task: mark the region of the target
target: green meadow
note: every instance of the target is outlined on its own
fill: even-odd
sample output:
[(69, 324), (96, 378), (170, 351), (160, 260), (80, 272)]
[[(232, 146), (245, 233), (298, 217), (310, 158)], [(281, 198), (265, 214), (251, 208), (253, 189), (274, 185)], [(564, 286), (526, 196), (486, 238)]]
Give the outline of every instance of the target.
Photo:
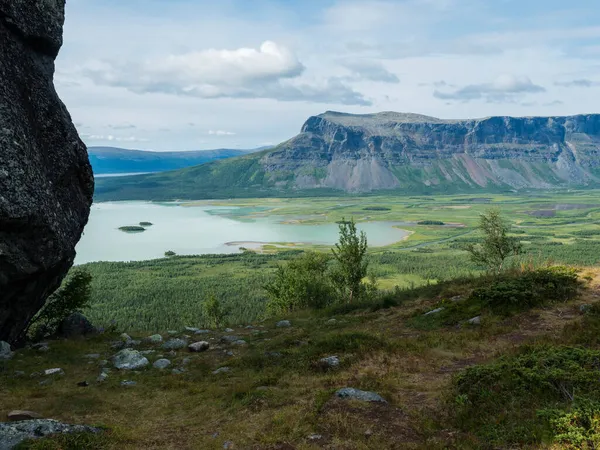
[[(513, 264), (539, 264), (547, 262), (591, 267), (600, 263), (600, 192), (588, 190), (495, 194), (434, 196), (382, 196), (286, 199), (280, 198), (190, 202), (187, 207), (212, 205), (240, 207), (232, 210), (214, 209), (213, 214), (228, 215), (244, 222), (265, 216), (277, 216), (282, 222), (309, 225), (335, 222), (352, 218), (357, 222), (380, 221), (396, 222), (395, 226), (411, 232), (406, 239), (385, 247), (370, 247), (370, 274), (376, 277), (378, 287), (383, 290), (408, 289), (465, 276), (478, 275), (482, 271), (469, 260), (465, 246), (479, 238), (475, 227), (480, 214), (491, 208), (498, 208), (512, 226), (512, 233), (524, 243), (525, 254), (513, 260)], [(264, 246), (258, 250), (229, 255), (178, 256), (150, 261), (124, 263), (102, 262), (85, 265), (93, 275), (93, 304), (88, 313), (95, 322), (106, 326), (115, 323), (123, 329), (152, 332), (185, 326), (205, 326), (201, 305), (213, 293), (232, 311), (228, 317), (229, 324), (243, 324), (262, 319), (265, 313), (266, 296), (263, 287), (278, 266), (304, 250), (330, 251), (329, 247), (293, 244), (282, 242)]]

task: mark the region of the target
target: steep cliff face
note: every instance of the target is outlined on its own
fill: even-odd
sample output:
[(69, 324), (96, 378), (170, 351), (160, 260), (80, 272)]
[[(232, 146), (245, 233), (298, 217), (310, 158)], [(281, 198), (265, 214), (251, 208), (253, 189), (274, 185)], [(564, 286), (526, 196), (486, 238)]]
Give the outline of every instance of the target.
[(474, 120), (444, 120), (412, 114), (386, 113), (367, 115), (356, 115), (329, 112), (308, 119), (299, 135), (267, 154), (261, 161), (267, 172), (276, 178), (288, 173), (295, 173), (295, 187), (314, 188), (324, 187), (359, 192), (402, 187), (414, 188), (447, 184), (480, 187), (540, 188), (564, 185), (591, 185), (599, 181), (594, 169), (599, 168), (600, 144), (600, 115), (584, 115), (568, 117), (534, 117), (530, 118), (496, 117)]
[(331, 111), (308, 119), (297, 136), (270, 150), (255, 154), (162, 174), (99, 180), (96, 192), (97, 200), (192, 199), (241, 197), (332, 195), (343, 192), (358, 193), (389, 190), (405, 193), (452, 192), (567, 187), (600, 187), (600, 115), (582, 115), (566, 117), (494, 117), (470, 120), (444, 120), (420, 115), (389, 112), (357, 116)]
[(0, 0), (0, 340), (14, 341), (51, 292), (57, 288), (73, 262), (75, 254), (74, 248), (87, 221), (93, 193), (93, 178), (85, 147), (79, 138), (67, 110), (56, 94), (53, 84), (54, 61), (62, 44), (62, 32), (65, 4), (65, 0)]

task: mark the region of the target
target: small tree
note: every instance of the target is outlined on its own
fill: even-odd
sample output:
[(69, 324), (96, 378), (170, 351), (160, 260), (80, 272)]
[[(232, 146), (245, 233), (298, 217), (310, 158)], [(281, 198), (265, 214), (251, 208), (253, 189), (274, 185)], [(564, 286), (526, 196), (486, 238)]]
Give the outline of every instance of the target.
[(517, 238), (509, 237), (510, 226), (502, 217), (499, 210), (495, 209), (490, 209), (484, 214), (480, 214), (480, 222), (478, 228), (484, 235), (483, 243), (468, 246), (467, 249), (471, 255), (471, 259), (476, 263), (487, 267), (488, 271), (498, 274), (503, 270), (505, 261), (509, 256), (521, 254), (522, 246)]
[(337, 263), (333, 276), (334, 283), (341, 297), (349, 303), (362, 294), (363, 287), (362, 282), (363, 278), (367, 275), (368, 263), (366, 256), (368, 246), (365, 232), (358, 233), (354, 220), (347, 221), (343, 218), (339, 225), (339, 241), (332, 250), (334, 256)]
[(213, 294), (211, 294), (208, 299), (202, 304), (203, 314), (206, 319), (209, 326), (215, 328), (219, 328), (225, 324), (226, 318), (229, 314), (229, 308), (226, 308), (217, 297)]
[(83, 309), (89, 306), (91, 295), (91, 286), (92, 276), (87, 270), (78, 268), (73, 270), (61, 287), (48, 298), (44, 306), (30, 322), (25, 333), (34, 328), (36, 336), (42, 338), (56, 333), (61, 322), (70, 315)]
[(326, 254), (314, 252), (307, 252), (284, 265), (280, 265), (277, 270), (273, 279), (264, 286), (270, 299), (266, 309), (272, 314), (279, 314), (305, 308), (322, 308), (328, 305), (334, 296), (329, 274), (329, 265), (330, 257)]

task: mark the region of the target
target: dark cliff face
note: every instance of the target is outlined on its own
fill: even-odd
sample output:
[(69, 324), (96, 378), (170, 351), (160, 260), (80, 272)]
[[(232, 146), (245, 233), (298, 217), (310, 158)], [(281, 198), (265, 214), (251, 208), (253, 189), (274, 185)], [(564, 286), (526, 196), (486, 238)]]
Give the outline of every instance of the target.
[[(599, 181), (593, 169), (600, 167), (600, 115), (584, 115), (565, 117), (494, 117), (470, 120), (446, 120), (412, 114), (388, 113), (356, 115), (329, 112), (307, 119), (298, 136), (283, 144), (262, 159), (262, 163), (268, 173), (277, 174), (288, 172), (306, 173), (296, 181), (296, 187), (329, 187), (346, 190), (363, 191), (395, 188), (399, 186), (431, 186), (454, 183), (473, 187), (536, 188), (565, 185), (590, 185)], [(322, 168), (320, 176), (310, 175), (307, 166)]]
[(43, 305), (48, 295), (57, 288), (73, 263), (76, 245), (87, 222), (93, 193), (93, 178), (85, 146), (79, 138), (68, 112), (58, 97), (53, 86), (54, 60), (61, 46), (65, 4), (64, 0), (0, 0), (0, 340), (15, 341), (29, 321)]

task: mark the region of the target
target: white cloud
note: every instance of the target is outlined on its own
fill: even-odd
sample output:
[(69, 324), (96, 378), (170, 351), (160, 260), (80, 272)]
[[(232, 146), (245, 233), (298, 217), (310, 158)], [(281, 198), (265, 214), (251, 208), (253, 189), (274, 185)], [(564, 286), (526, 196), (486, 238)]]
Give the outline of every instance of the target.
[(600, 81), (596, 81), (588, 79), (582, 79), (584, 78), (563, 82), (557, 82), (553, 83), (557, 86), (566, 87), (572, 87), (589, 88), (593, 87), (600, 86)]
[(148, 139), (140, 138), (133, 136), (118, 136), (107, 134), (109, 135), (85, 134), (81, 134), (81, 139), (88, 141), (97, 141), (120, 142), (148, 142)]
[(351, 72), (353, 76), (352, 80), (358, 81), (363, 80), (388, 83), (399, 83), (400, 81), (396, 75), (385, 68), (381, 62), (367, 59), (355, 59), (342, 61), (340, 64)]
[(519, 76), (506, 74), (498, 76), (492, 83), (474, 84), (468, 85), (453, 91), (445, 91), (434, 90), (434, 97), (444, 100), (456, 100), (469, 101), (482, 99), (491, 102), (496, 102), (513, 101), (516, 96), (533, 93), (541, 93), (546, 92), (545, 88), (535, 84), (526, 76)]
[(303, 73), (305, 68), (292, 51), (271, 41), (265, 41), (259, 49), (243, 48), (235, 50), (218, 50), (212, 49), (177, 55), (172, 55), (144, 62), (130, 62), (122, 63), (99, 61), (93, 62), (82, 72), (98, 85), (124, 88), (137, 94), (158, 93), (208, 99), (229, 98), (241, 98), (252, 99), (263, 98), (284, 101), (306, 101), (324, 103), (353, 104), (365, 105), (369, 103), (363, 96), (338, 79), (321, 80), (321, 87), (316, 84), (308, 85), (297, 80)]

